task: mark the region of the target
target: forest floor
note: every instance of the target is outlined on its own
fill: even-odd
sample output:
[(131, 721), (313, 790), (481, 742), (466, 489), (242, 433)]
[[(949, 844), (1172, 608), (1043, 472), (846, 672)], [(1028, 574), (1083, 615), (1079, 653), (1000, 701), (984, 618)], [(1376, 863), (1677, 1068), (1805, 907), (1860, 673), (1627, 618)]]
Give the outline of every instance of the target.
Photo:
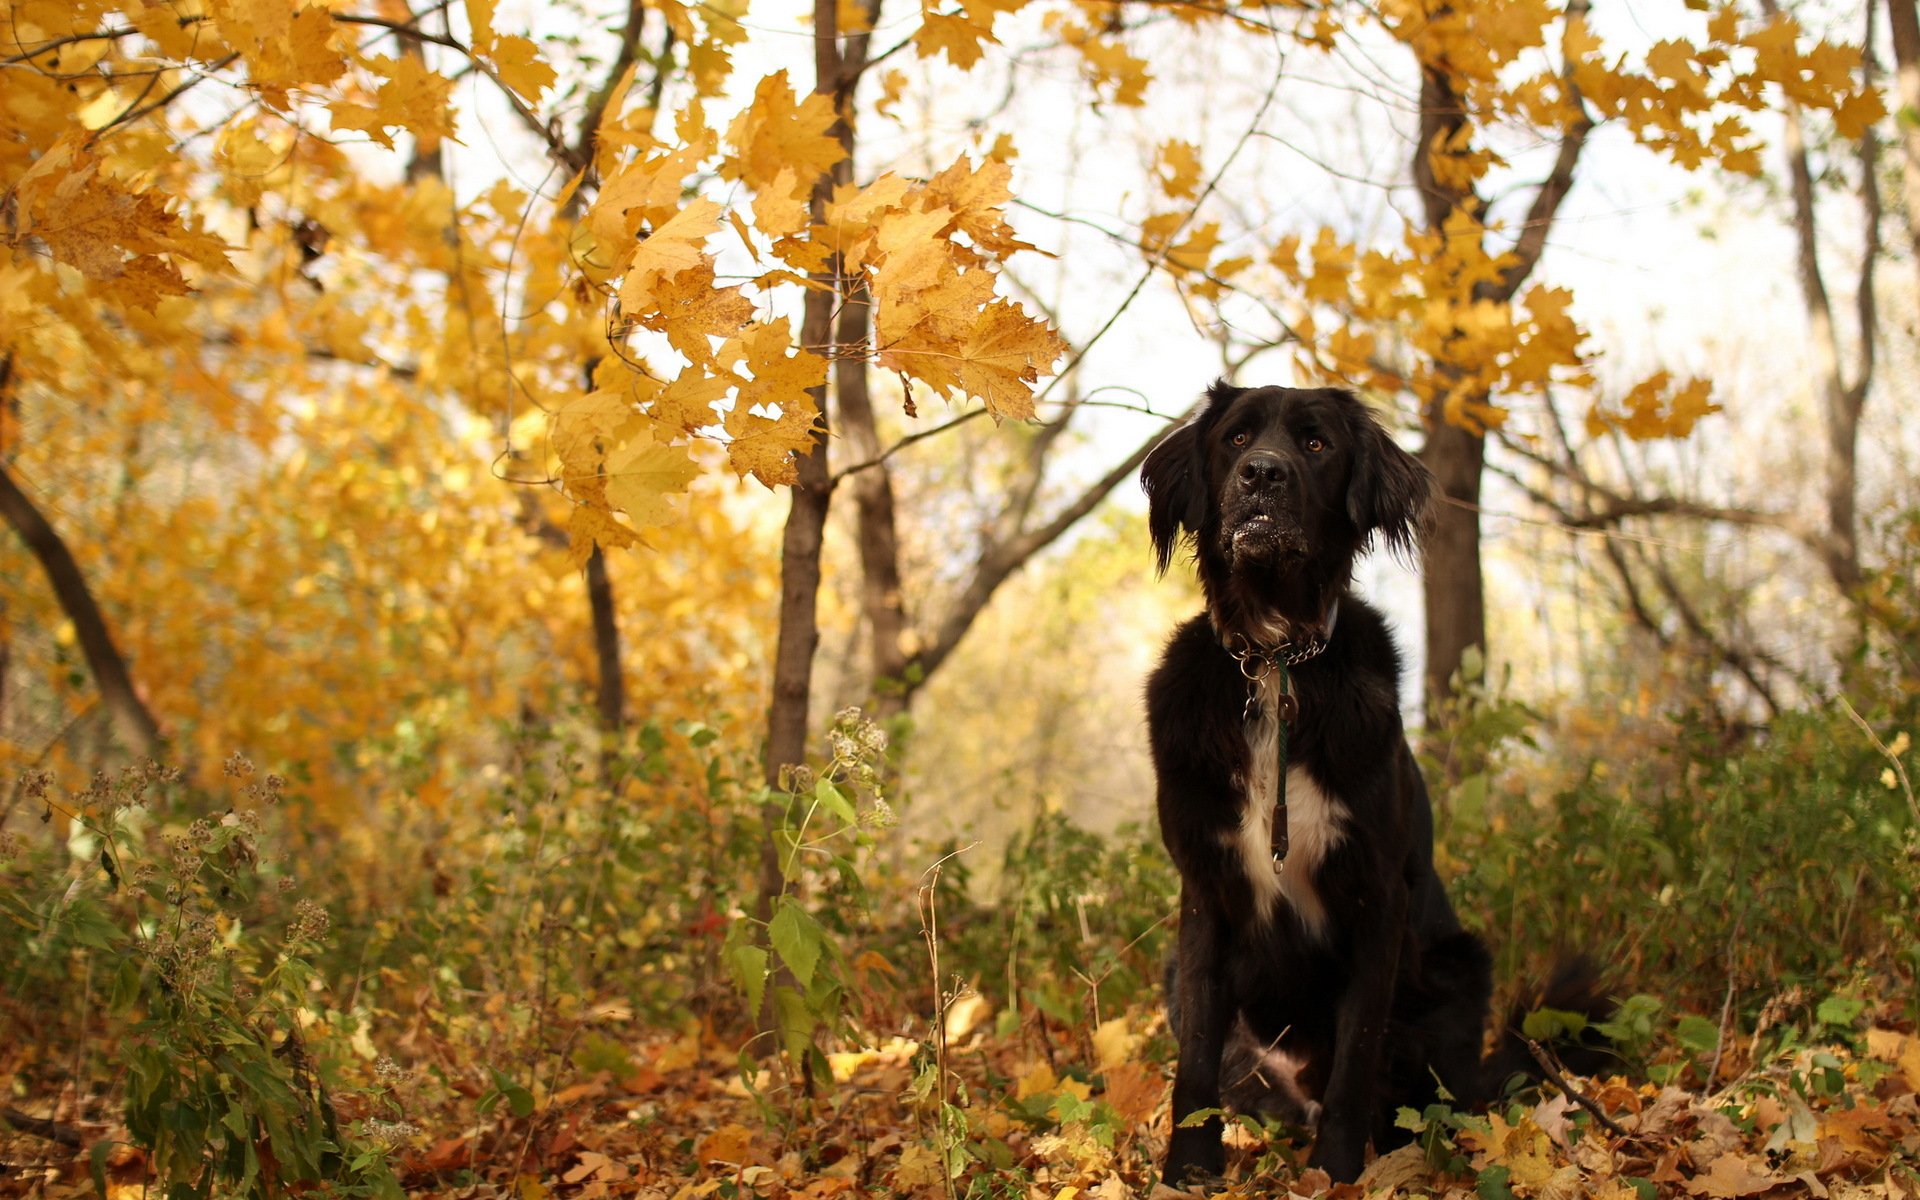
[[(789, 1106), (765, 1071), (748, 1088), (734, 1047), (698, 1030), (612, 1039), (627, 1053), (624, 1066), (571, 1073), (571, 1083), (503, 1097), (449, 1063), (418, 1066), (395, 1089), (401, 1119), (374, 1125), (391, 1137), (394, 1174), (408, 1195), (553, 1200), (915, 1196), (1103, 1200), (1176, 1194), (1155, 1183), (1168, 1129), (1165, 1035), (1156, 1016), (1108, 1021), (1092, 1037), (1093, 1069), (1053, 1060), (1030, 1030), (1007, 1037), (973, 1029), (945, 1046), (946, 1088), (929, 1052), (908, 1039), (830, 1058), (834, 1079), (812, 1100)], [(1851, 1047), (1810, 1048), (1722, 1078), (1712, 1092), (1624, 1079), (1566, 1079), (1480, 1116), (1429, 1110), (1420, 1142), (1375, 1159), (1357, 1184), (1331, 1186), (1285, 1131), (1229, 1125), (1230, 1169), (1216, 1196), (1605, 1197), (1920, 1198), (1920, 1037), (1873, 1027)], [(13, 1128), (0, 1123), (0, 1195), (64, 1198), (99, 1194), (92, 1168), (98, 1162), (107, 1200), (145, 1199), (149, 1164), (111, 1121), (88, 1121), (72, 1113), (6, 1111)], [(342, 1119), (367, 1117), (341, 1100)]]

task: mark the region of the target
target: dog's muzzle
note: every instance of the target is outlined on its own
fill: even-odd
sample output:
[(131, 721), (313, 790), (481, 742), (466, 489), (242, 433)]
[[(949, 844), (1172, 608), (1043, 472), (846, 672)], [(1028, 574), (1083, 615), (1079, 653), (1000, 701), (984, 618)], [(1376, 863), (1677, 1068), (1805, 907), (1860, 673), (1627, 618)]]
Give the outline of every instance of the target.
[(1304, 536), (1297, 522), (1274, 514), (1264, 509), (1249, 507), (1249, 511), (1222, 526), (1229, 558), (1237, 565), (1244, 563), (1279, 566), (1304, 558), (1307, 550)]

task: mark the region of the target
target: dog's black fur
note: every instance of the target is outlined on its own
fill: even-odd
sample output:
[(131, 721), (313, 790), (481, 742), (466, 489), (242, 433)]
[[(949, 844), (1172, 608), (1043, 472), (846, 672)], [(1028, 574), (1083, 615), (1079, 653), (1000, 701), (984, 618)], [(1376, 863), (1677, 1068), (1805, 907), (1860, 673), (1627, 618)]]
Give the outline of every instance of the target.
[[(1216, 1174), (1225, 1167), (1219, 1117), (1185, 1129), (1181, 1119), (1221, 1104), (1223, 1055), (1234, 1036), (1284, 1054), (1298, 1069), (1294, 1095), (1318, 1128), (1310, 1161), (1341, 1182), (1359, 1175), (1369, 1141), (1382, 1150), (1409, 1136), (1392, 1124), (1398, 1106), (1423, 1107), (1443, 1087), (1461, 1105), (1483, 1101), (1493, 1081), (1481, 1050), (1491, 990), (1489, 952), (1459, 922), (1432, 865), (1432, 811), (1398, 715), (1401, 658), (1382, 615), (1349, 591), (1354, 560), (1375, 542), (1406, 552), (1418, 544), (1434, 488), (1426, 467), (1396, 444), (1354, 395), (1337, 389), (1241, 388), (1214, 384), (1200, 413), (1159, 443), (1142, 468), (1152, 539), (1163, 572), (1184, 535), (1192, 542), (1208, 609), (1176, 630), (1146, 690), (1161, 834), (1182, 878), (1173, 1021), (1179, 1046), (1165, 1178), (1178, 1185), (1193, 1170)], [(1225, 644), (1236, 635), (1267, 648), (1320, 626), (1335, 618), (1323, 653), (1291, 669), (1298, 710), (1289, 732), (1291, 850), (1283, 877), (1263, 858), (1264, 828), (1242, 833), (1243, 822), (1272, 811), (1273, 795), (1253, 796), (1260, 767), (1249, 741), (1277, 757), (1277, 747), (1244, 718), (1250, 685)]]

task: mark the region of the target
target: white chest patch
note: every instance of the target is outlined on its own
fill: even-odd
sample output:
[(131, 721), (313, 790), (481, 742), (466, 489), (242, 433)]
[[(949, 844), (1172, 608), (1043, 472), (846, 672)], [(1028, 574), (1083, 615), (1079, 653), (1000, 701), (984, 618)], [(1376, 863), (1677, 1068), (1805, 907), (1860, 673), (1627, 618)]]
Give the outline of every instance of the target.
[(1250, 778), (1238, 781), (1242, 794), (1241, 821), (1226, 837), (1247, 875), (1261, 919), (1271, 919), (1281, 900), (1311, 938), (1325, 940), (1328, 917), (1322, 898), (1314, 887), (1314, 874), (1329, 852), (1343, 840), (1349, 814), (1345, 806), (1330, 798), (1304, 768), (1294, 765), (1287, 772), (1288, 855), (1282, 869), (1275, 871), (1271, 854), (1272, 821), (1277, 800), (1278, 732), (1276, 684), (1263, 682), (1259, 710), (1245, 728), (1250, 755)]

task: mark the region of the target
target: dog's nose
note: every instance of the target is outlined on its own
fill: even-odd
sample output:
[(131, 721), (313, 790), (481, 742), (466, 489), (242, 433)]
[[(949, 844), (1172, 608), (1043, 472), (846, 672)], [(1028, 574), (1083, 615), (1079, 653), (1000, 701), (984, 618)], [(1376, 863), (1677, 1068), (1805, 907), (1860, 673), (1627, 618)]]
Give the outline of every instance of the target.
[(1273, 452), (1257, 451), (1246, 456), (1239, 465), (1239, 475), (1244, 483), (1251, 486), (1272, 486), (1282, 481), (1287, 469), (1285, 461)]

